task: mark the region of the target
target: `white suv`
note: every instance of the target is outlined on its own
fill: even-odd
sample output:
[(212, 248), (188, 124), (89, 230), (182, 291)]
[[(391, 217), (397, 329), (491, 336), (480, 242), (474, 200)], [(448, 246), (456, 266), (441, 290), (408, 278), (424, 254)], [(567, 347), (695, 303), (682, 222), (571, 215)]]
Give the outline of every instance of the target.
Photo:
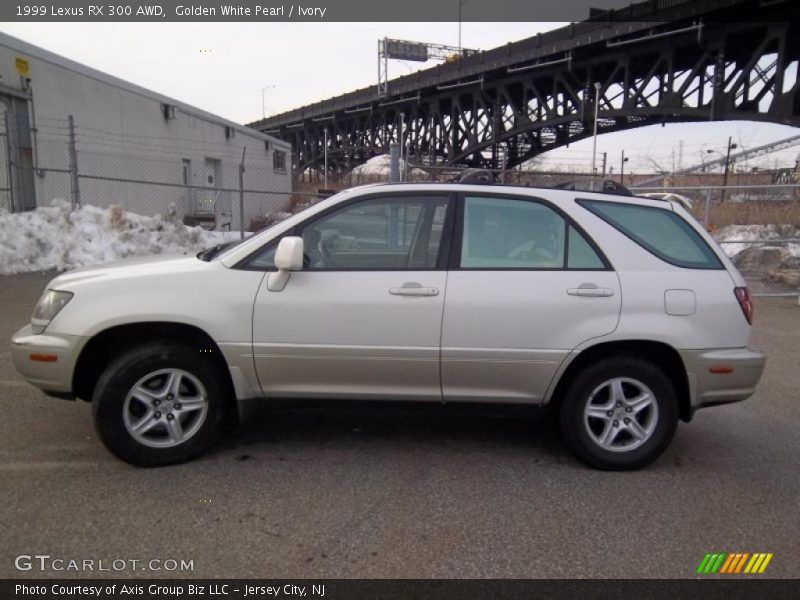
[(51, 280), (30, 321), (11, 341), (14, 365), (29, 381), (51, 395), (92, 401), (98, 434), (113, 454), (136, 465), (160, 465), (187, 460), (209, 448), (237, 400), (249, 398), (307, 398), (546, 404), (556, 409), (567, 445), (585, 462), (603, 469), (632, 469), (654, 461), (671, 441), (679, 418), (688, 422), (698, 407), (744, 400), (752, 394), (764, 368), (765, 356), (748, 348), (753, 308), (744, 280), (717, 245), (677, 202), (560, 190), (465, 184), (397, 184), (361, 187), (342, 192), (232, 247), (217, 247), (193, 256), (154, 257), (69, 272)]

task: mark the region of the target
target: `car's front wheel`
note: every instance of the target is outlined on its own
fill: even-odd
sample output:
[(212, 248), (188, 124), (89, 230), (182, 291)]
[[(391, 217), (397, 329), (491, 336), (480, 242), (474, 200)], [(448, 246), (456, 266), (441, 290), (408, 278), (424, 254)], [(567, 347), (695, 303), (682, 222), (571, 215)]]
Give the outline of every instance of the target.
[(209, 356), (182, 346), (165, 343), (156, 343), (140, 346), (127, 352), (111, 362), (101, 376), (95, 388), (92, 401), (95, 426), (102, 441), (113, 454), (130, 463), (140, 466), (156, 466), (183, 462), (200, 454), (210, 447), (219, 432), (227, 406), (226, 389), (218, 369)]
[(627, 470), (639, 468), (650, 463), (660, 456), (669, 444), (676, 429), (678, 418), (678, 403), (672, 382), (661, 370), (651, 363), (632, 356), (620, 356), (596, 362), (583, 369), (571, 382), (566, 391), (560, 414), (562, 434), (570, 449), (581, 459), (593, 467), (609, 470)]

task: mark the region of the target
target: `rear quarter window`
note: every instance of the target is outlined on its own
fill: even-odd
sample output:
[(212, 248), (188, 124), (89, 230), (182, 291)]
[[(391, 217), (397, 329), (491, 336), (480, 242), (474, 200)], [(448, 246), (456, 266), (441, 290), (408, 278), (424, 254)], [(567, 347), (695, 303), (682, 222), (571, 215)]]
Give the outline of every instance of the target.
[(724, 269), (716, 254), (703, 238), (679, 215), (670, 210), (661, 208), (613, 202), (578, 199), (579, 204), (609, 224), (658, 258), (678, 267), (697, 269)]

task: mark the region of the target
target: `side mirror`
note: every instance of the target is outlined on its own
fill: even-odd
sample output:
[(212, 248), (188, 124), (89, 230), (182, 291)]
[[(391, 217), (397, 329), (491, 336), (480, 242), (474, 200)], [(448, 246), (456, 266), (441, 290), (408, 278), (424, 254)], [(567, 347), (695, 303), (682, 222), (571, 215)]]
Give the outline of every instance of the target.
[(268, 273), (267, 288), (271, 291), (282, 291), (285, 287), (289, 279), (291, 271), (298, 271), (303, 269), (303, 238), (290, 236), (282, 239), (279, 243), (275, 254), (274, 263), (278, 270), (277, 272), (272, 272)]
[(279, 243), (276, 252), (274, 261), (276, 266), (279, 270), (295, 271), (302, 270), (303, 264), (303, 239), (300, 237), (294, 237), (291, 236), (282, 238)]

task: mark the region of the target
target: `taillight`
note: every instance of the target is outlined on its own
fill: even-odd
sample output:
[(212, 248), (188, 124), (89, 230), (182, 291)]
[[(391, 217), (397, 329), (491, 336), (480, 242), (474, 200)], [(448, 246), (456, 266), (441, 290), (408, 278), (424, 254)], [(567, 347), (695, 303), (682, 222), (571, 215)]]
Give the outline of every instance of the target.
[(739, 303), (748, 324), (752, 325), (754, 309), (751, 296), (747, 287), (736, 287), (734, 290), (735, 295)]

